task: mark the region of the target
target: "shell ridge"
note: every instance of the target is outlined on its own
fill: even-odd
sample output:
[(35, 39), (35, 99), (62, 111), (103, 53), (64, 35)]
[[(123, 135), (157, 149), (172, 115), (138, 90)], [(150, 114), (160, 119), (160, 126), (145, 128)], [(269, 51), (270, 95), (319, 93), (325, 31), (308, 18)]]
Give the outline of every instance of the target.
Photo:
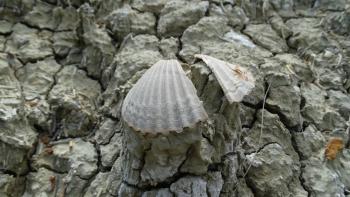
[[(185, 88), (185, 94), (186, 98), (187, 98), (185, 102), (188, 106), (185, 107), (186, 112), (189, 116), (186, 123), (183, 123), (187, 126), (185, 127), (189, 127), (193, 126), (192, 122), (204, 121), (208, 116), (202, 104), (202, 103), (197, 95), (197, 92), (195, 87), (192, 82), (186, 75), (186, 74), (179, 63), (177, 61), (178, 66), (178, 70), (179, 68), (183, 73), (182, 77), (183, 81), (182, 80), (183, 85)], [(193, 106), (192, 108), (189, 106)]]
[[(181, 83), (184, 88), (182, 89), (184, 93), (185, 98), (184, 99), (184, 104), (187, 105), (196, 107), (193, 109), (197, 109), (199, 107), (194, 103), (197, 102), (195, 101), (200, 102), (198, 98), (197, 94), (193, 85), (186, 75), (182, 75), (184, 76), (181, 76)], [(188, 115), (188, 118), (182, 120), (184, 125), (188, 125), (196, 119), (196, 110), (192, 110), (192, 112), (190, 107), (185, 107), (181, 110), (184, 110), (184, 114)], [(179, 62), (177, 66), (178, 70), (184, 71), (183, 70), (179, 64)]]
[(138, 81), (131, 90), (132, 91), (136, 93), (131, 94), (130, 98), (134, 98), (129, 102), (133, 103), (134, 110), (133, 111), (131, 106), (130, 113), (130, 119), (132, 119), (132, 122), (136, 122), (137, 123), (133, 126), (140, 129), (140, 122), (144, 122), (146, 117), (139, 116), (141, 115), (136, 112), (139, 110), (144, 110), (144, 97), (142, 98), (141, 99), (139, 95), (140, 93), (139, 91), (142, 87), (147, 85), (145, 80), (149, 74), (150, 74), (154, 71), (152, 69), (148, 69), (149, 72), (144, 74)]
[(156, 111), (154, 115), (156, 116), (155, 121), (155, 128), (156, 130), (160, 130), (164, 129), (163, 125), (164, 121), (161, 121), (165, 118), (162, 116), (163, 112), (162, 109), (164, 109), (163, 105), (162, 107), (163, 100), (167, 100), (162, 96), (166, 97), (166, 94), (162, 95), (161, 93), (163, 90), (164, 92), (166, 88), (164, 88), (164, 82), (166, 78), (166, 72), (168, 68), (167, 62), (165, 61), (160, 67), (159, 77), (157, 85), (157, 91), (156, 98), (154, 102), (154, 105), (158, 105), (160, 106), (160, 110)]
[[(180, 120), (183, 125), (186, 125), (188, 120), (185, 118), (188, 117), (188, 109), (183, 106), (189, 103), (187, 102), (191, 102), (191, 98), (189, 97), (188, 90), (190, 88), (186, 88), (185, 82), (186, 80), (186, 76), (180, 75), (179, 78), (179, 87), (181, 87), (180, 90), (183, 96), (180, 100), (182, 102), (178, 103), (180, 104), (179, 108), (180, 112), (181, 113), (185, 116), (181, 116), (181, 118)], [(180, 71), (183, 71), (180, 65), (176, 64), (174, 66), (176, 69), (178, 73), (183, 73)]]
[[(139, 129), (141, 126), (142, 122), (146, 123), (148, 117), (146, 116), (141, 116), (136, 109), (137, 110), (141, 111), (142, 110), (146, 110), (147, 105), (146, 103), (146, 99), (150, 97), (147, 96), (147, 92), (146, 91), (146, 95), (142, 96), (139, 95), (142, 90), (146, 87), (151, 85), (152, 81), (148, 80), (147, 79), (147, 78), (152, 76), (155, 73), (156, 69), (152, 67), (151, 66), (148, 73), (146, 73), (139, 79), (140, 83), (136, 83), (135, 85), (135, 89), (133, 89), (135, 93), (132, 95), (135, 99), (130, 102), (132, 102), (136, 110), (135, 110), (134, 110), (132, 115), (131, 113), (131, 118), (135, 119), (134, 120), (134, 122), (138, 122), (140, 123), (136, 125)], [(139, 120), (140, 121), (135, 121), (135, 120)], [(136, 93), (139, 92), (139, 94)]]
[[(154, 73), (155, 69), (151, 67), (149, 70), (150, 71), (148, 74), (146, 70), (145, 74), (138, 80), (143, 83), (138, 84), (140, 83), (136, 83), (135, 86), (136, 86), (135, 88), (137, 89), (133, 92), (137, 92), (136, 90), (142, 90), (146, 87), (147, 87), (149, 81), (146, 80), (148, 76), (150, 76)], [(142, 104), (141, 101), (144, 101), (144, 98), (137, 96), (135, 100), (134, 101), (135, 103), (139, 103)]]
[[(173, 96), (176, 95), (177, 95), (175, 91), (177, 90), (175, 86), (176, 83), (175, 78), (176, 74), (174, 73), (176, 72), (175, 67), (171, 66), (169, 68), (169, 79), (167, 80), (168, 86), (171, 91), (167, 92), (170, 99), (175, 97)], [(176, 121), (175, 116), (176, 112), (174, 110), (172, 106), (173, 104), (170, 102), (165, 102), (166, 108), (169, 113), (169, 128), (173, 130), (174, 130), (178, 129), (176, 125)], [(171, 81), (169, 80), (170, 78), (171, 80)], [(173, 95), (171, 94), (175, 94)]]
[[(122, 116), (123, 116), (125, 121), (128, 122), (130, 122), (130, 114), (129, 116), (130, 110), (130, 104), (131, 104), (130, 100), (131, 94), (130, 97), (128, 93), (123, 102), (122, 112)], [(132, 92), (132, 90), (128, 91), (131, 92)]]
[[(159, 76), (161, 76), (160, 71), (161, 67), (162, 68), (158, 61), (155, 66), (154, 68), (154, 71), (152, 76), (149, 76), (150, 83), (150, 87), (151, 87), (150, 91), (145, 94), (147, 100), (145, 103), (145, 109), (147, 113), (145, 114), (147, 118), (146, 117), (146, 121), (145, 125), (148, 125), (149, 128), (155, 128), (155, 122), (151, 120), (155, 118), (153, 117), (151, 117), (156, 115), (156, 111), (151, 107), (155, 99), (151, 97), (155, 94), (157, 88), (156, 83)], [(145, 90), (141, 90), (139, 91), (143, 91)]]
[[(194, 98), (189, 94), (193, 91), (191, 91), (191, 87), (186, 85), (186, 81), (188, 83), (187, 78), (180, 64), (177, 62), (175, 65), (177, 70), (179, 74), (179, 86), (182, 94), (182, 96), (180, 99), (181, 102), (178, 104), (180, 104), (179, 109), (182, 114), (184, 114), (185, 115), (180, 117), (182, 118), (180, 120), (182, 125), (186, 126), (189, 125), (190, 121), (192, 122), (194, 120), (189, 120), (189, 118), (192, 118), (190, 113), (192, 109), (188, 106), (191, 106), (192, 103), (191, 98)], [(181, 72), (182, 75), (180, 75)]]
[[(137, 89), (137, 87), (134, 88), (136, 89), (131, 89), (126, 97), (124, 101), (123, 106), (126, 105), (127, 107), (127, 108), (123, 110), (127, 111), (128, 109), (129, 108), (133, 106), (136, 108), (136, 110), (132, 110), (130, 111), (129, 109), (129, 115), (128, 113), (127, 121), (133, 121), (130, 119), (134, 119), (134, 114), (136, 114), (136, 111), (138, 107), (139, 109), (139, 106), (135, 105), (135, 101), (134, 101), (129, 98), (133, 98)], [(138, 85), (139, 84), (135, 84), (134, 86)], [(140, 78), (139, 80), (141, 80)]]
[[(177, 77), (178, 75), (176, 67), (172, 67), (173, 71), (172, 73), (173, 77), (173, 92), (172, 98), (175, 98), (175, 103), (173, 111), (174, 114), (180, 114), (181, 112), (180, 106), (179, 105), (181, 102), (178, 95), (180, 94), (179, 89)], [(181, 116), (176, 117), (175, 115), (174, 118), (174, 126), (175, 130), (177, 130), (182, 121), (181, 118)]]
[[(228, 67), (220, 65), (219, 63), (214, 61), (211, 67), (216, 77), (216, 78), (221, 85), (223, 90), (226, 93), (224, 94), (228, 94), (230, 86), (231, 85), (227, 85), (231, 83), (234, 84), (234, 80), (232, 78), (236, 76), (229, 76), (230, 71), (231, 72)], [(218, 76), (222, 76), (223, 77), (218, 77)]]

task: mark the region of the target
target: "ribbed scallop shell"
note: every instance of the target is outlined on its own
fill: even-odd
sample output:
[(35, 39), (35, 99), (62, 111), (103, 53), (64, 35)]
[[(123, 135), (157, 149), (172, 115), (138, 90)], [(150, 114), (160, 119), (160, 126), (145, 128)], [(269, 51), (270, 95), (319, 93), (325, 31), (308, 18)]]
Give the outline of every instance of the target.
[(255, 86), (255, 81), (252, 75), (249, 71), (244, 68), (237, 65), (234, 65), (207, 55), (198, 54), (194, 56), (203, 60), (213, 72), (223, 90), (226, 97), (229, 103), (237, 102), (241, 102), (243, 100), (244, 96), (248, 95)]
[(171, 131), (181, 132), (186, 127), (192, 127), (198, 122), (206, 120), (208, 116), (203, 106), (196, 93), (196, 89), (192, 83), (187, 77), (179, 62), (175, 60), (160, 60), (149, 69), (145, 73), (137, 82), (129, 92), (124, 101), (122, 109), (122, 116), (125, 122), (136, 131), (140, 131), (143, 133), (149, 133), (153, 134), (162, 133), (166, 134)]

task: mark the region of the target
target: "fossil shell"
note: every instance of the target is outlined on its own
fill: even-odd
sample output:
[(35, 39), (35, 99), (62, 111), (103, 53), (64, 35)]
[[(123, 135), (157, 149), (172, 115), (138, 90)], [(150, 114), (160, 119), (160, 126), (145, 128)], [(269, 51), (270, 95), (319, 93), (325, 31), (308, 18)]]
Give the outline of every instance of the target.
[(209, 67), (213, 72), (223, 90), (226, 97), (230, 103), (237, 102), (241, 102), (245, 96), (251, 92), (255, 85), (255, 81), (251, 73), (244, 68), (237, 65), (234, 65), (207, 55), (197, 54), (195, 57), (203, 60)]
[(160, 60), (149, 69), (145, 73), (137, 82), (129, 92), (124, 101), (122, 109), (122, 116), (125, 122), (136, 131), (140, 131), (143, 133), (149, 133), (153, 134), (162, 133), (167, 133), (171, 131), (181, 132), (186, 127), (190, 127), (201, 121), (206, 120), (208, 116), (203, 106), (196, 93), (196, 89), (192, 83), (187, 77), (179, 62), (175, 60)]

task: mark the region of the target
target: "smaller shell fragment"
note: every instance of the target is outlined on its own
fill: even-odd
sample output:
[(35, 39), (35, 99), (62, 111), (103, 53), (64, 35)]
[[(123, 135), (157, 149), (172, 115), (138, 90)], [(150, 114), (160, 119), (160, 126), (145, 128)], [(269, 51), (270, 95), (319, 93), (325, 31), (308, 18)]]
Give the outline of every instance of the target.
[(244, 68), (240, 66), (231, 64), (227, 62), (223, 61), (207, 55), (197, 54), (195, 57), (203, 60), (213, 72), (224, 92), (227, 99), (230, 103), (237, 102), (241, 102), (245, 96), (249, 94), (255, 86), (255, 80), (250, 72)]

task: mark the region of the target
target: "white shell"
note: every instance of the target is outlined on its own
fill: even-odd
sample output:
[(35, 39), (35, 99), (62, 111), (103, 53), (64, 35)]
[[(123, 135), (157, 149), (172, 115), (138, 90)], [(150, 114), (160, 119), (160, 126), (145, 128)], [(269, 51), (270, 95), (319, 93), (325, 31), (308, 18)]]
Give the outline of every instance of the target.
[(237, 65), (234, 65), (207, 55), (198, 54), (194, 56), (203, 60), (213, 72), (223, 90), (226, 97), (229, 103), (237, 102), (241, 102), (243, 100), (244, 96), (248, 95), (255, 86), (255, 81), (251, 73), (244, 68)]
[(192, 127), (198, 122), (206, 120), (208, 116), (203, 106), (196, 93), (196, 89), (192, 83), (187, 77), (179, 62), (175, 60), (160, 60), (149, 69), (145, 73), (137, 82), (129, 92), (124, 101), (122, 109), (122, 116), (125, 122), (136, 131), (140, 131), (143, 133), (149, 133), (153, 134), (162, 133), (167, 133), (171, 131), (181, 132), (186, 127)]

